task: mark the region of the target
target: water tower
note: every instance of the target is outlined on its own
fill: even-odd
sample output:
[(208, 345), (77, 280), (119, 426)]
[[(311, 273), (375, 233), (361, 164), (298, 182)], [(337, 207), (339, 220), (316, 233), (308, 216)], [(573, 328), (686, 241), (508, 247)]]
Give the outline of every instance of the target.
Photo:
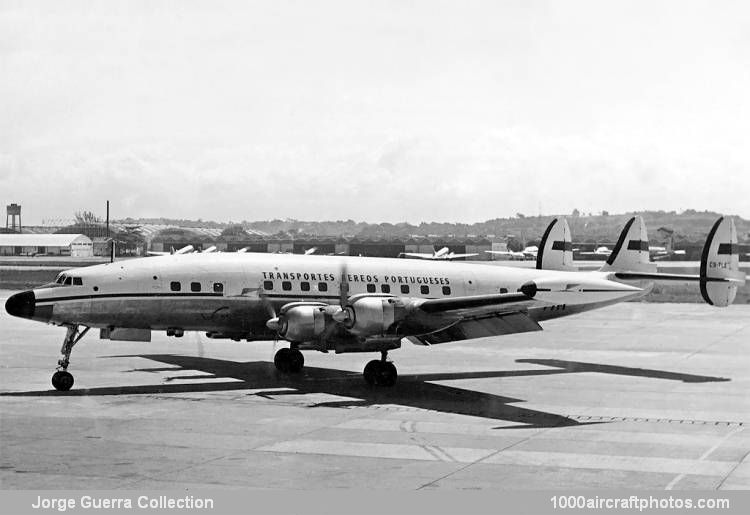
[(21, 232), (21, 205), (13, 203), (7, 206), (6, 225), (6, 230), (10, 230), (13, 232)]

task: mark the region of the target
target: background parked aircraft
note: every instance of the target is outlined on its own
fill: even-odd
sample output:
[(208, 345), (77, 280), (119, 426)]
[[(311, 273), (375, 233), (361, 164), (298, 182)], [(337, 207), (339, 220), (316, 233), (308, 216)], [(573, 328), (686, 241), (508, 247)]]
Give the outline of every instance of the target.
[(399, 257), (404, 256), (421, 259), (436, 260), (450, 260), (468, 257), (477, 256), (477, 253), (469, 253), (459, 254), (451, 252), (448, 247), (444, 247), (430, 254), (424, 253), (412, 253), (404, 252), (399, 254)]
[(194, 247), (192, 245), (188, 245), (175, 251), (173, 247), (170, 252), (148, 251), (147, 254), (152, 255), (158, 256), (162, 255), (179, 254), (185, 254), (190, 253), (194, 251)]
[(578, 255), (583, 256), (595, 256), (597, 257), (602, 256), (607, 257), (612, 254), (612, 250), (605, 246), (599, 246), (593, 251), (588, 251), (578, 252)]
[(665, 247), (657, 246), (649, 246), (649, 250), (650, 256), (652, 260), (658, 260), (670, 258), (674, 256), (685, 256), (686, 252), (685, 250), (669, 250)]
[(538, 246), (527, 246), (521, 251), (500, 251), (486, 250), (486, 252), (495, 256), (502, 258), (513, 260), (536, 260), (538, 253)]

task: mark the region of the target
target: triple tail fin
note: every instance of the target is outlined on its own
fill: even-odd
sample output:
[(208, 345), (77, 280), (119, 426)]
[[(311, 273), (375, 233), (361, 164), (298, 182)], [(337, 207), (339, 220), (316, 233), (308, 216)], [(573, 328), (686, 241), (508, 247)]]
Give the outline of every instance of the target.
[(721, 217), (717, 220), (710, 231), (702, 252), (700, 271), (700, 288), (701, 294), (706, 303), (722, 307), (730, 305), (736, 296), (738, 286), (745, 283), (745, 274), (739, 270), (739, 263), (738, 242), (736, 229), (733, 219)]
[(693, 282), (699, 282), (701, 295), (706, 303), (719, 307), (724, 307), (729, 305), (734, 301), (738, 288), (746, 282), (745, 273), (739, 270), (739, 258), (736, 229), (733, 220), (729, 218), (721, 217), (714, 224), (705, 243), (701, 258), (700, 275), (692, 275), (675, 274), (630, 270), (606, 269), (613, 272), (612, 276), (616, 279), (627, 281), (635, 280)]
[(556, 217), (549, 225), (545, 231), (539, 246), (536, 262), (536, 269), (573, 271), (578, 269), (573, 264), (572, 242), (570, 229), (565, 218), (557, 219)]
[(626, 223), (612, 252), (605, 263), (599, 271), (614, 272), (624, 271), (649, 273), (655, 272), (657, 267), (655, 263), (650, 262), (648, 237), (645, 224), (641, 216), (634, 216)]

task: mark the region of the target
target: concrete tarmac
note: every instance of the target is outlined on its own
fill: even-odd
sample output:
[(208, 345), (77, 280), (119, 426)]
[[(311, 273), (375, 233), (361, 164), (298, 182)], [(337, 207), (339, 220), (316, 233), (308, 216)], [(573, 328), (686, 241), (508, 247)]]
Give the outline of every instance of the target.
[[(750, 305), (718, 309), (707, 305), (628, 303), (543, 323), (545, 331), (424, 347), (408, 345), (391, 353), (400, 373), (396, 387), (388, 389), (366, 387), (360, 373), (365, 363), (376, 355), (305, 353), (306, 369), (297, 376), (280, 375), (273, 367), (274, 342), (240, 343), (211, 340), (193, 333), (177, 340), (157, 333), (151, 343), (110, 342), (90, 333), (74, 348), (70, 370), (77, 381), (71, 393), (54, 392), (49, 383), (65, 330), (0, 314), (2, 372), (0, 376), (0, 486), (4, 489), (168, 489), (203, 488), (272, 489), (564, 489), (573, 488), (750, 489)], [(2, 303), (10, 292), (0, 292)]]

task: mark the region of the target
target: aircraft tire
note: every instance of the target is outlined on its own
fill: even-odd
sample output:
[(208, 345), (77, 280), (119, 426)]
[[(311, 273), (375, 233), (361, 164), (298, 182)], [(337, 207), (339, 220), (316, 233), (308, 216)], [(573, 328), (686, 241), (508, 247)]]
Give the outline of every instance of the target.
[(290, 370), (290, 366), (292, 350), (286, 347), (278, 350), (274, 357), (274, 364), (277, 370), (283, 373), (288, 373)]
[(74, 383), (73, 375), (66, 371), (61, 370), (55, 372), (52, 377), (51, 381), (54, 388), (59, 391), (69, 391), (72, 387)]
[(372, 360), (368, 362), (364, 369), (363, 374), (365, 381), (370, 385), (376, 385), (377, 381), (381, 367), (381, 360)]
[(291, 373), (297, 373), (301, 372), (304, 366), (304, 357), (302, 353), (297, 349), (290, 349), (290, 352), (288, 356), (288, 371)]
[(392, 362), (381, 362), (380, 368), (376, 377), (376, 383), (380, 386), (391, 387), (395, 385), (397, 378), (397, 370), (395, 366)]

